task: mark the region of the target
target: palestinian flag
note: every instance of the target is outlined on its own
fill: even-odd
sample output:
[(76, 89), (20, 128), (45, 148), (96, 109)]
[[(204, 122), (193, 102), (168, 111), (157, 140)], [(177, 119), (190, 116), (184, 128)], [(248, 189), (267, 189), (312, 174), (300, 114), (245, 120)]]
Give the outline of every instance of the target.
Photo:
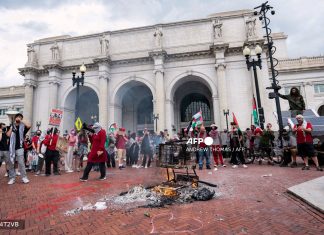
[(200, 110), (199, 112), (192, 116), (192, 125), (191, 125), (194, 130), (197, 127), (201, 126), (203, 123), (202, 111)]
[(112, 123), (109, 128), (109, 132), (113, 133), (118, 130), (118, 127), (116, 123)]
[(233, 115), (233, 121), (237, 127), (237, 128), (240, 132), (241, 130), (239, 126), (239, 124), (236, 117), (234, 113), (232, 113)]
[(233, 117), (233, 121), (235, 124), (236, 125), (239, 127), (239, 126), (238, 122), (234, 113), (232, 113)]
[(255, 126), (259, 126), (259, 119), (257, 110), (255, 97), (253, 95), (252, 106), (253, 109), (252, 114), (253, 118), (253, 122)]

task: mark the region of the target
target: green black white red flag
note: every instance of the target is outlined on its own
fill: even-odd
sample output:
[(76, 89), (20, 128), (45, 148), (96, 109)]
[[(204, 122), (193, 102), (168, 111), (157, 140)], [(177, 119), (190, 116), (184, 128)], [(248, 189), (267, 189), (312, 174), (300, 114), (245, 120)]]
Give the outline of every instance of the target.
[(257, 110), (255, 97), (253, 95), (252, 106), (253, 110), (252, 113), (253, 117), (253, 121), (255, 126), (259, 126), (259, 119)]

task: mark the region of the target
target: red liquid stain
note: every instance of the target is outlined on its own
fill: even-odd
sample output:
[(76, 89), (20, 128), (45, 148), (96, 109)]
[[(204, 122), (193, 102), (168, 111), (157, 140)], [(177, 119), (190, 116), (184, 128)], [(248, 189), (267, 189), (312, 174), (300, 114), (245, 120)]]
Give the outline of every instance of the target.
[(76, 187), (81, 185), (81, 183), (79, 182), (75, 183), (71, 183), (63, 184), (51, 184), (50, 187), (65, 189), (68, 189)]

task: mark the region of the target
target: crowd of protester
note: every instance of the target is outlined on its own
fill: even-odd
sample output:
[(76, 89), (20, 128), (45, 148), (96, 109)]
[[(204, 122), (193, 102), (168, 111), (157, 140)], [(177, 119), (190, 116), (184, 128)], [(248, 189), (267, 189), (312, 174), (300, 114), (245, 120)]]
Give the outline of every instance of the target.
[[(38, 129), (31, 138), (27, 133), (30, 129), (30, 124), (23, 120), (23, 114), (17, 114), (14, 119), (13, 124), (9, 126), (1, 123), (0, 134), (0, 165), (5, 161), (6, 174), (9, 178), (8, 184), (14, 184), (17, 176), (21, 176), (23, 183), (29, 183), (26, 172), (33, 172), (36, 176), (43, 175), (48, 176), (52, 174), (59, 175), (64, 171), (68, 173), (84, 171), (80, 181), (87, 181), (91, 170), (100, 172), (99, 180), (106, 180), (106, 168), (117, 168), (122, 171), (125, 167), (140, 168), (147, 168), (152, 166), (152, 162), (156, 160), (158, 156), (159, 145), (176, 141), (186, 141), (190, 138), (201, 138), (212, 137), (212, 142), (209, 147), (204, 141), (199, 142), (196, 150), (192, 155), (201, 171), (204, 167), (210, 169), (213, 162), (215, 171), (219, 167), (226, 167), (225, 158), (234, 169), (240, 165), (244, 168), (248, 168), (245, 161), (246, 153), (250, 154), (261, 149), (267, 157), (268, 164), (274, 165), (270, 155), (275, 143), (276, 136), (269, 122), (264, 130), (253, 125), (243, 132), (235, 123), (231, 123), (231, 129), (220, 131), (214, 123), (209, 127), (201, 126), (190, 131), (186, 129), (182, 132), (171, 136), (167, 130), (155, 133), (146, 129), (140, 133), (127, 133), (124, 127), (112, 132), (106, 132), (98, 122), (91, 126), (85, 126), (79, 133), (74, 129), (64, 132), (63, 136), (67, 142), (67, 153), (62, 152), (57, 149), (57, 144), (61, 134), (56, 127), (49, 128), (45, 133)], [(282, 137), (283, 160), (280, 166), (285, 167), (297, 167), (297, 158), (302, 157), (304, 164), (302, 170), (310, 170), (309, 159), (313, 161), (317, 170), (322, 171), (318, 161), (318, 156), (323, 158), (324, 146), (319, 139), (313, 140), (311, 123), (305, 121), (302, 115), (296, 115), (297, 125), (289, 126), (283, 130)], [(262, 161), (261, 156), (257, 160), (261, 165)], [(83, 166), (86, 160), (87, 165)]]

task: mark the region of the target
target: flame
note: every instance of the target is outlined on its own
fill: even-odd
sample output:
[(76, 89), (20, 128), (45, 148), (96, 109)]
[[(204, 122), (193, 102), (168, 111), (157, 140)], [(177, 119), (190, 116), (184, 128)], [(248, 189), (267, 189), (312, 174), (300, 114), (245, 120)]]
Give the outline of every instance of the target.
[(197, 188), (198, 186), (198, 181), (195, 177), (192, 181), (192, 188)]
[(168, 187), (167, 189), (166, 187), (163, 193), (164, 196), (173, 197), (173, 196), (177, 196), (176, 190), (175, 190), (172, 188)]
[(171, 197), (177, 196), (177, 193), (175, 189), (171, 187), (169, 187), (157, 186), (153, 188), (153, 192), (154, 190), (155, 192), (163, 194), (164, 196)]

